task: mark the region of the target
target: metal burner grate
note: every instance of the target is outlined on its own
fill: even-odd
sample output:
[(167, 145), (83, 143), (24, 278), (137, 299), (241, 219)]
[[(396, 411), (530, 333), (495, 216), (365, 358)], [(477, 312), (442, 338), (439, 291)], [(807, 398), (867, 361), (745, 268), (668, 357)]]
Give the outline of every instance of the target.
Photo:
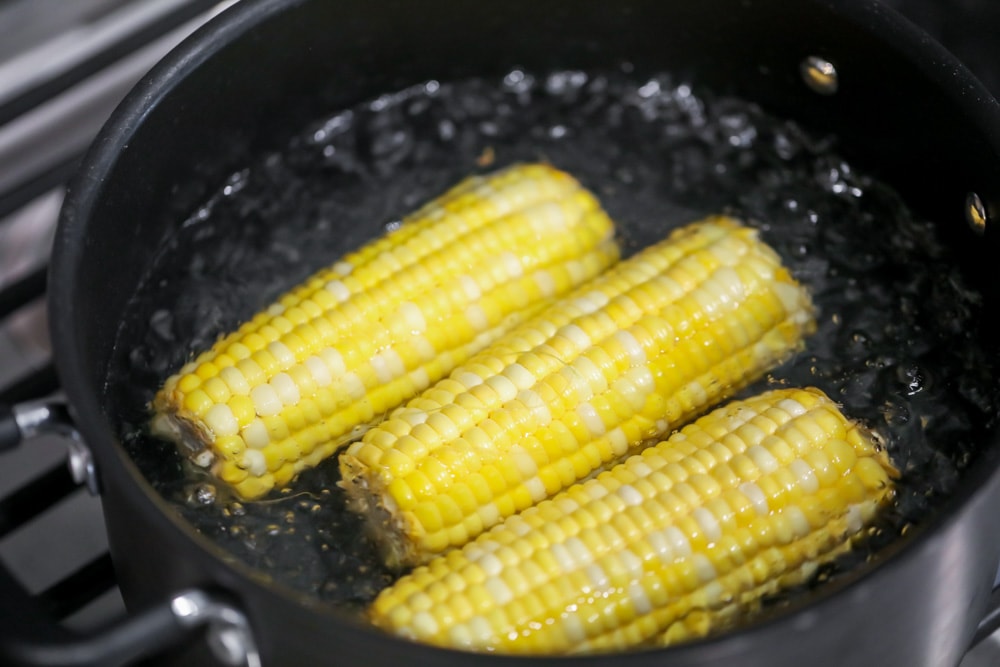
[[(214, 0), (38, 0), (3, 0), (0, 4), (0, 152), (0, 407), (56, 394), (60, 387), (51, 359), (44, 302), (48, 254), (64, 187), (95, 133), (127, 91), (159, 58), (228, 3)], [(61, 437), (40, 437), (0, 456), (0, 558), (13, 577), (0, 570), (0, 596), (26, 591), (49, 618), (59, 619), (65, 628), (77, 631), (92, 630), (127, 614), (115, 581), (99, 500), (75, 483), (66, 462), (68, 445)]]

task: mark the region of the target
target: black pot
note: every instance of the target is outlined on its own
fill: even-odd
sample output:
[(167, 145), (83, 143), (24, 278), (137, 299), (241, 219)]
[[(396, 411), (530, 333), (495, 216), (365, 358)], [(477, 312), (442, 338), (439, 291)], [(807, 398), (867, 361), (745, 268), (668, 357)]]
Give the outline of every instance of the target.
[[(168, 511), (120, 446), (104, 388), (115, 339), (128, 302), (163, 239), (221, 180), (260, 151), (281, 145), (291, 132), (329, 111), (425, 80), (502, 74), (516, 64), (533, 70), (606, 68), (628, 60), (640, 71), (671, 71), (842, 138), (848, 156), (897, 188), (916, 212), (938, 222), (991, 307), (998, 294), (988, 266), (997, 249), (995, 230), (976, 235), (965, 222), (974, 192), (989, 216), (1000, 212), (1000, 106), (953, 58), (903, 20), (870, 0), (703, 0), (697, 3), (628, 0), (560, 2), (515, 0), (477, 5), (440, 0), (419, 3), (304, 0), (242, 0), (175, 51), (136, 87), (102, 131), (70, 189), (55, 244), (50, 282), (50, 316), (58, 367), (79, 430), (96, 459), (115, 568), (129, 608), (147, 611), (113, 634), (92, 642), (38, 629), (28, 609), (0, 650), (12, 661), (39, 664), (111, 664), (172, 644), (175, 659), (212, 662), (201, 643), (190, 639), (186, 628), (208, 625), (218, 654), (243, 659), (249, 636), (263, 665), (395, 664), (498, 665), (561, 663), (566, 659), (476, 656), (417, 645), (385, 636), (352, 618), (277, 586), (229, 557)], [(933, 517), (848, 577), (734, 633), (669, 649), (577, 658), (579, 662), (688, 667), (703, 665), (957, 665), (987, 610), (1000, 553), (1000, 533), (991, 514), (1000, 496), (1000, 443), (991, 437), (955, 492)], [(840, 85), (835, 94), (819, 94), (803, 83), (799, 64), (814, 55), (836, 64)]]

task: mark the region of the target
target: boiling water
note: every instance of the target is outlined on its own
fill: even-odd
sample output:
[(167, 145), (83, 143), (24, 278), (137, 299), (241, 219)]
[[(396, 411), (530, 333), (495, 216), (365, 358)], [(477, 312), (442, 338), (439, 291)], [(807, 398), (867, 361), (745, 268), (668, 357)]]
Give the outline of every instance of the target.
[[(514, 70), (500, 81), (429, 82), (332, 115), (303, 130), (285, 150), (264, 156), (235, 174), (178, 229), (135, 296), (110, 381), (129, 451), (157, 489), (197, 528), (241, 560), (290, 587), (346, 607), (362, 606), (392, 579), (359, 532), (359, 523), (343, 509), (335, 459), (301, 476), (292, 487), (258, 502), (239, 503), (185, 465), (172, 447), (148, 436), (146, 405), (167, 375), (287, 288), (398, 221), (398, 217), (468, 175), (520, 161), (546, 160), (573, 174), (596, 193), (619, 226), (627, 253), (665, 236), (669, 229), (711, 213), (729, 212), (749, 220), (782, 255), (795, 276), (810, 287), (819, 308), (819, 329), (802, 353), (745, 394), (775, 383), (817, 386), (882, 435), (902, 476), (899, 500), (867, 543), (874, 550), (926, 515), (952, 491), (995, 415), (991, 362), (974, 340), (981, 307), (929, 222), (915, 219), (892, 190), (864, 175), (838, 156), (836, 139), (809, 134), (794, 123), (774, 118), (744, 101), (717, 97), (664, 77), (633, 81), (626, 70), (609, 74), (559, 72), (544, 76)], [(865, 555), (857, 551), (838, 565), (839, 570)]]

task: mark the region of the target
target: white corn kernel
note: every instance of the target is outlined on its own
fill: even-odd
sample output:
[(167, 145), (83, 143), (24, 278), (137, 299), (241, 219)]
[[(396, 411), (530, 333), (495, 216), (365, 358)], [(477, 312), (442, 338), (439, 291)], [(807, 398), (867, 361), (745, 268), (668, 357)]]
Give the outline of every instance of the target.
[(257, 415), (262, 416), (273, 416), (278, 414), (281, 410), (282, 406), (282, 402), (273, 386), (269, 384), (262, 384), (252, 389), (250, 393), (250, 397), (254, 404)]
[(268, 344), (267, 349), (274, 357), (278, 363), (280, 368), (286, 370), (295, 364), (296, 360), (294, 355), (285, 344), (279, 341), (274, 341)]
[(299, 388), (288, 373), (278, 373), (269, 381), (269, 385), (274, 388), (276, 394), (283, 404), (287, 406), (294, 405), (299, 402), (300, 398)]
[(256, 449), (262, 449), (270, 443), (270, 437), (266, 427), (261, 419), (256, 418), (242, 429), (241, 435), (248, 447)]
[(338, 302), (343, 302), (349, 299), (351, 295), (350, 289), (340, 280), (332, 280), (326, 283), (325, 288), (336, 300)]
[(797, 477), (803, 491), (808, 494), (812, 494), (817, 492), (819, 488), (819, 482), (813, 470), (809, 464), (801, 458), (797, 458), (790, 463), (789, 468)]
[(489, 327), (489, 321), (484, 310), (478, 303), (474, 303), (465, 308), (465, 315), (467, 320), (472, 328), (478, 331), (483, 331)]
[(602, 435), (607, 431), (604, 423), (594, 407), (589, 403), (584, 402), (578, 405), (576, 411), (579, 416), (593, 437), (598, 437)]
[(267, 473), (267, 467), (266, 460), (263, 453), (259, 450), (255, 449), (248, 449), (243, 452), (243, 464), (250, 473), (255, 476), (261, 476)]
[(304, 364), (310, 375), (317, 386), (321, 388), (329, 386), (333, 380), (328, 366), (320, 357), (313, 355), (305, 358)]
[(219, 377), (224, 381), (231, 392), (235, 395), (249, 395), (251, 388), (243, 373), (237, 368), (232, 366), (228, 366), (220, 369)]
[(212, 406), (205, 415), (205, 421), (216, 437), (236, 435), (239, 430), (239, 424), (237, 420), (229, 406), (223, 403), (217, 403)]

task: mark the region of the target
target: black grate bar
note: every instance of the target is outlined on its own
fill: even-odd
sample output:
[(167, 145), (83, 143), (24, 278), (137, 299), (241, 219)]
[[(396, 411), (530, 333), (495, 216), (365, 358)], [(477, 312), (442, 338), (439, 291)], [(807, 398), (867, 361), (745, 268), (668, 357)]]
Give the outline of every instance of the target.
[(80, 488), (73, 479), (67, 464), (61, 462), (0, 500), (0, 538), (24, 525)]
[(64, 619), (82, 608), (116, 586), (114, 567), (110, 556), (106, 551), (81, 567), (74, 572), (36, 596), (36, 598), (44, 613), (49, 617)]
[(45, 293), (47, 284), (47, 266), (41, 266), (0, 290), (0, 320), (32, 301), (41, 297)]
[(53, 78), (36, 85), (7, 102), (0, 104), (0, 124), (6, 123), (40, 105), (151, 42), (161, 36), (206, 12), (217, 4), (220, 0), (189, 0), (158, 19), (119, 39), (100, 52)]
[(29, 372), (6, 387), (0, 387), (0, 403), (12, 404), (48, 396), (56, 392), (60, 386), (59, 379), (54, 364), (50, 362)]
[(7, 189), (0, 197), (0, 218), (4, 218), (19, 210), (37, 198), (56, 188), (61, 188), (75, 174), (82, 158), (82, 153), (76, 152), (36, 175)]

